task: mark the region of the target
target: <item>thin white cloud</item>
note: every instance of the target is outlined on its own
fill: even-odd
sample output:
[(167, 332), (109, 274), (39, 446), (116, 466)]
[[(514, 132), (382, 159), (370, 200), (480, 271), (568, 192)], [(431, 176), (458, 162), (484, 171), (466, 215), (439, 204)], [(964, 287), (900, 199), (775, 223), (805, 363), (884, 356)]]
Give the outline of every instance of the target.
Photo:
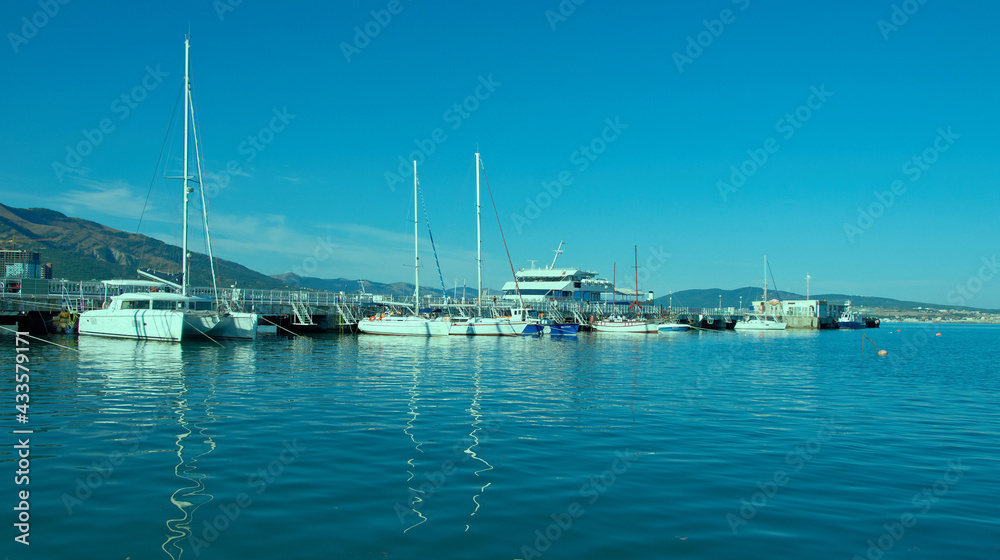
[(144, 220), (162, 222), (173, 221), (160, 211), (155, 202), (151, 200), (147, 203), (145, 197), (136, 195), (134, 187), (121, 180), (101, 181), (86, 179), (77, 180), (84, 188), (70, 190), (55, 201), (55, 207), (67, 213), (76, 213), (76, 209), (81, 207), (104, 215), (122, 218), (129, 218), (134, 219), (142, 215)]

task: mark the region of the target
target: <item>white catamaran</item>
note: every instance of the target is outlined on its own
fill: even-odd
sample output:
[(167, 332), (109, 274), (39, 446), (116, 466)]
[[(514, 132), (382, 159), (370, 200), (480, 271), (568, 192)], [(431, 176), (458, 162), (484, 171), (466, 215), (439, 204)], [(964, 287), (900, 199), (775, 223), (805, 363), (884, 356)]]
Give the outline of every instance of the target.
[(360, 332), (369, 334), (411, 336), (449, 336), (452, 323), (448, 317), (429, 318), (420, 316), (419, 311), (419, 268), (417, 187), (418, 183), (417, 172), (417, 163), (414, 159), (414, 260), (415, 286), (413, 315), (381, 314), (363, 319), (357, 324)]
[(766, 255), (764, 255), (764, 273), (763, 296), (761, 303), (761, 310), (759, 314), (748, 316), (734, 325), (734, 330), (784, 330), (787, 325), (776, 317), (768, 317), (767, 312), (767, 306), (771, 305), (776, 307), (779, 302), (769, 302), (767, 298), (767, 262)]
[[(189, 38), (185, 37), (185, 48), (183, 174), (182, 178), (183, 196), (182, 268), (180, 285), (152, 277), (159, 282), (129, 281), (109, 281), (105, 284), (123, 289), (128, 285), (143, 290), (123, 293), (113, 296), (103, 309), (87, 311), (81, 314), (79, 322), (79, 334), (123, 338), (178, 342), (193, 336), (206, 336), (212, 338), (255, 338), (259, 315), (230, 309), (227, 302), (219, 302), (217, 287), (215, 299), (190, 295), (188, 272), (188, 210), (189, 194), (195, 190), (187, 185), (189, 181), (199, 182), (202, 176), (196, 129), (193, 130), (198, 178), (190, 176), (188, 167), (189, 141), (188, 127), (193, 115), (192, 99), (189, 75)], [(216, 280), (203, 189), (201, 193), (204, 222), (214, 287)], [(165, 290), (174, 287), (175, 293)], [(158, 287), (166, 288), (159, 292)]]

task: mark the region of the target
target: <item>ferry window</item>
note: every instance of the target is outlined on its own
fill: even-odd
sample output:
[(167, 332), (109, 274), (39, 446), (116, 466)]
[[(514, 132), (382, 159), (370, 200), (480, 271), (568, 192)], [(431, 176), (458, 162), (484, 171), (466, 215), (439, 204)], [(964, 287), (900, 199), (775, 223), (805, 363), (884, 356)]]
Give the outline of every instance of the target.
[(194, 308), (197, 310), (212, 310), (212, 302), (208, 301), (204, 302), (194, 302)]
[(149, 309), (149, 301), (137, 300), (123, 302), (122, 308), (135, 310), (142, 309)]
[(173, 302), (170, 301), (154, 300), (152, 302), (152, 309), (165, 310), (170, 310), (174, 308)]

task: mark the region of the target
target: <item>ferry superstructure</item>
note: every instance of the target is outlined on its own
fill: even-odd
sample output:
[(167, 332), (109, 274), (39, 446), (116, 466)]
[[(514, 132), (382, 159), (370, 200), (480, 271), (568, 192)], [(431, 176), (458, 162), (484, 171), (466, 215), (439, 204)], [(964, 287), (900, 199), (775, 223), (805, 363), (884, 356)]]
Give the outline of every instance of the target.
[(573, 267), (556, 268), (556, 261), (562, 252), (563, 241), (555, 251), (556, 255), (551, 264), (543, 268), (522, 268), (515, 273), (516, 281), (507, 281), (502, 288), (504, 300), (530, 303), (554, 301), (567, 301), (589, 303), (597, 303), (611, 299), (614, 292), (614, 286), (612, 281), (598, 277), (596, 272)]

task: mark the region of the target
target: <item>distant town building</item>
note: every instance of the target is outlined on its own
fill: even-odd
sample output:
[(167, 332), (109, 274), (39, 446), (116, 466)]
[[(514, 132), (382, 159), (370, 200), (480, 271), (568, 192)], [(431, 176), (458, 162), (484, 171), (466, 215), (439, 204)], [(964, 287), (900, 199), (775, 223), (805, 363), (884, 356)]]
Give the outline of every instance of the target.
[(2, 266), (2, 275), (5, 278), (39, 279), (51, 277), (51, 265), (48, 266), (48, 276), (43, 276), (43, 268), (41, 262), (40, 253), (36, 251), (8, 249), (0, 249), (0, 266)]

